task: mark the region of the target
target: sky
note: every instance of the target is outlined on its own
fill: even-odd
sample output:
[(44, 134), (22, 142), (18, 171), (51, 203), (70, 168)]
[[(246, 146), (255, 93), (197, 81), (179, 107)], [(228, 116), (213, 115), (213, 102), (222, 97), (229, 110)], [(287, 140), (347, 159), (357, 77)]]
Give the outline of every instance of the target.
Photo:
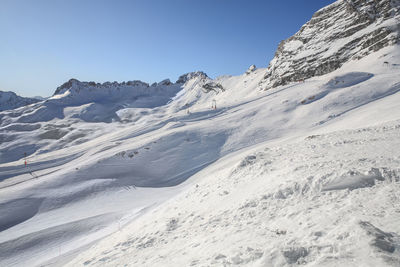
[(314, 12), (335, 1), (331, 0), (285, 0), (277, 1), (255, 0), (250, 1), (240, 0), (68, 0), (0, 0), (0, 91), (13, 91), (22, 96), (51, 96), (57, 87), (71, 78), (94, 82), (140, 80), (150, 83), (157, 82), (167, 78), (174, 82), (181, 74), (198, 70), (204, 71), (212, 78), (225, 74), (236, 75), (242, 74), (252, 63), (259, 67), (267, 67), (280, 41), (289, 37), (298, 31), (302, 25), (310, 19)]

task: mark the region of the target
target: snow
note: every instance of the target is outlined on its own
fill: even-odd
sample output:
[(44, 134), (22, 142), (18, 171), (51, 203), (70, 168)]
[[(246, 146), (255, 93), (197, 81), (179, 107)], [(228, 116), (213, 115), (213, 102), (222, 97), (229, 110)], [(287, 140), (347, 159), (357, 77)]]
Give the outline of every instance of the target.
[(13, 92), (8, 92), (0, 91), (0, 111), (15, 109), (24, 106), (32, 104), (40, 101), (39, 99), (22, 97), (17, 95)]
[[(358, 61), (350, 61), (332, 73), (265, 91), (260, 84), (267, 70), (259, 68), (239, 76), (221, 76), (213, 80), (200, 73), (181, 83), (148, 87), (144, 83), (132, 85), (103, 85), (63, 88), (57, 98), (15, 110), (0, 113), (1, 124), (0, 165), (0, 266), (123, 266), (207, 266), (212, 265), (291, 266), (295, 264), (310, 266), (387, 266), (400, 264), (399, 166), (400, 90), (398, 69), (386, 66), (382, 62), (400, 63), (400, 50), (398, 46), (389, 46)], [(207, 83), (220, 84), (223, 89), (206, 92), (203, 87)], [(24, 152), (27, 152), (28, 167), (24, 167)], [(217, 108), (210, 108), (215, 101)]]
[(49, 98), (49, 100), (54, 99), (61, 99), (65, 97), (66, 97), (71, 94), (71, 91), (68, 90), (63, 93), (54, 95), (53, 96)]
[[(121, 266), (125, 265), (158, 266), (221, 265), (288, 266), (298, 263), (314, 266), (382, 266), (400, 262), (400, 254), (385, 251), (371, 243), (371, 239), (361, 224), (366, 221), (381, 231), (399, 233), (399, 187), (400, 171), (398, 167), (400, 156), (398, 148), (393, 145), (399, 137), (399, 120), (389, 124), (317, 135), (283, 144), (265, 144), (254, 149), (221, 159), (217, 163), (193, 177), (194, 183), (183, 193), (124, 228), (119, 232), (103, 240), (70, 262), (68, 266)], [(365, 171), (364, 178), (372, 171), (378, 178), (376, 182), (353, 187), (349, 191), (346, 186), (324, 189), (338, 178), (348, 177), (351, 170)], [(390, 243), (398, 247), (396, 234)]]
[(299, 40), (292, 40), (290, 41), (286, 43), (285, 42), (284, 49), (287, 50), (289, 52), (295, 51), (299, 49), (303, 46), (303, 42), (302, 42)]

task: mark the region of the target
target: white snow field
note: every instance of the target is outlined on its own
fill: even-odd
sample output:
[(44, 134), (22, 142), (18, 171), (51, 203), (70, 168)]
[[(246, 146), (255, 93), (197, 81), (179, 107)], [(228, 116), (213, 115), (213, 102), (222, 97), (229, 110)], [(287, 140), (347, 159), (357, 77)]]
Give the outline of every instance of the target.
[[(400, 96), (400, 77), (398, 69), (385, 66), (384, 61), (400, 62), (400, 48), (395, 46), (386, 48), (359, 61), (352, 61), (330, 74), (266, 91), (257, 91), (257, 84), (264, 70), (260, 69), (250, 74), (237, 77), (223, 77), (216, 79), (227, 91), (214, 95), (205, 95), (193, 85), (196, 81), (190, 81), (185, 87), (187, 91), (164, 108), (168, 114), (179, 113), (178, 107), (191, 102), (190, 114), (176, 116), (161, 128), (150, 133), (160, 147), (166, 137), (156, 137), (158, 132), (174, 136), (167, 141), (173, 148), (154, 149), (160, 155), (164, 173), (170, 173), (168, 166), (192, 170), (194, 166), (205, 166), (186, 176), (183, 183), (173, 187), (177, 194), (89, 248), (67, 263), (68, 266), (291, 266), (299, 264), (309, 266), (400, 266)], [(217, 110), (206, 111), (214, 98), (217, 103)], [(185, 152), (185, 157), (176, 157)], [(62, 264), (55, 259), (52, 263)]]
[[(56, 106), (52, 100), (1, 113), (0, 216), (0, 266), (210, 266), (237, 265), (260, 266), (290, 266), (298, 264), (310, 266), (400, 266), (400, 70), (383, 62), (400, 63), (400, 46), (389, 46), (357, 61), (350, 61), (334, 72), (265, 91), (259, 86), (267, 69), (256, 69), (239, 76), (222, 76), (212, 80), (203, 75), (195, 75), (184, 84), (161, 85), (167, 92), (157, 103), (138, 97), (134, 98), (134, 104), (119, 106), (114, 102), (95, 102), (69, 106)], [(71, 91), (52, 97), (58, 101), (71, 101)], [(25, 168), (23, 153), (27, 151), (28, 164)], [(54, 112), (49, 117), (38, 116)]]

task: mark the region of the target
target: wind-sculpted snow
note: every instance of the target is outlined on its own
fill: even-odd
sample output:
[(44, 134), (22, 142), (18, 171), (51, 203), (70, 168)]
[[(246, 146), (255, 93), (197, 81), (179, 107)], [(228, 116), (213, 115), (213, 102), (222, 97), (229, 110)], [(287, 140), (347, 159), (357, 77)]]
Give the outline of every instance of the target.
[[(73, 242), (79, 242), (81, 232), (86, 232), (88, 239), (92, 238), (91, 235), (99, 228), (105, 228), (104, 225), (106, 225), (115, 219), (116, 215), (112, 214), (104, 214), (98, 216), (86, 218), (80, 220), (62, 224), (49, 228), (44, 231), (39, 231), (27, 234), (0, 244), (0, 259), (6, 259), (1, 263), (8, 266), (18, 265), (18, 261), (22, 260), (34, 266), (40, 264), (43, 259), (49, 259), (49, 253), (60, 253), (61, 248), (54, 241), (61, 236), (64, 236), (66, 240)], [(28, 247), (34, 248), (29, 254), (21, 255), (18, 253)]]
[(329, 81), (326, 85), (327, 88), (332, 89), (342, 88), (356, 85), (369, 79), (373, 77), (373, 74), (369, 73), (359, 72), (350, 72), (352, 73), (347, 73), (344, 75), (339, 76), (335, 77)]
[[(295, 265), (312, 266), (353, 266), (354, 261), (363, 266), (397, 266), (400, 262), (399, 216), (400, 149), (393, 145), (400, 136), (400, 120), (378, 126), (309, 136), (287, 144), (260, 146), (248, 154), (244, 153), (223, 159), (196, 176), (197, 180), (183, 193), (126, 228), (102, 241), (70, 262), (67, 266), (113, 266), (117, 265), (168, 266), (220, 266), (229, 265), (252, 266), (291, 266)], [(343, 186), (332, 187), (339, 180)], [(363, 183), (373, 179), (374, 183)], [(365, 182), (354, 183), (355, 179)]]
[[(220, 156), (220, 151), (226, 139), (225, 133), (214, 133), (203, 136), (195, 132), (185, 131), (186, 132), (177, 131), (179, 132), (164, 136), (135, 149), (117, 152), (110, 157), (104, 158), (91, 165), (80, 168), (76, 173), (82, 180), (86, 179), (99, 179), (110, 180), (109, 187), (113, 186), (122, 187), (126, 186), (143, 187), (166, 187), (179, 185), (195, 173), (217, 160)], [(191, 159), (195, 154), (195, 160)]]
[(33, 217), (38, 211), (40, 206), (43, 199), (37, 198), (38, 199), (32, 198), (24, 198), (22, 199), (18, 199), (14, 200), (4, 203), (0, 204), (0, 210), (3, 219), (0, 223), (0, 232), (23, 222)]
[(335, 77), (329, 81), (321, 88), (321, 92), (320, 92), (305, 99), (300, 103), (304, 104), (308, 104), (321, 99), (330, 93), (338, 89), (354, 86), (369, 79), (373, 77), (373, 74), (369, 73), (357, 72), (350, 72), (352, 73), (347, 73), (343, 75)]

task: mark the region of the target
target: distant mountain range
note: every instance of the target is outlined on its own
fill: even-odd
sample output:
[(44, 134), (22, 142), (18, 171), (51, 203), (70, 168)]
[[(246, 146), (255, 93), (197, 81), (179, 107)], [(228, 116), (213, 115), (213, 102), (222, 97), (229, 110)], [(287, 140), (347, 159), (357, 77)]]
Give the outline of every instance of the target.
[(30, 98), (22, 97), (17, 95), (13, 92), (7, 91), (9, 92), (1, 91), (0, 92), (0, 111), (8, 110), (10, 109), (14, 109), (31, 104), (42, 101), (36, 98)]

